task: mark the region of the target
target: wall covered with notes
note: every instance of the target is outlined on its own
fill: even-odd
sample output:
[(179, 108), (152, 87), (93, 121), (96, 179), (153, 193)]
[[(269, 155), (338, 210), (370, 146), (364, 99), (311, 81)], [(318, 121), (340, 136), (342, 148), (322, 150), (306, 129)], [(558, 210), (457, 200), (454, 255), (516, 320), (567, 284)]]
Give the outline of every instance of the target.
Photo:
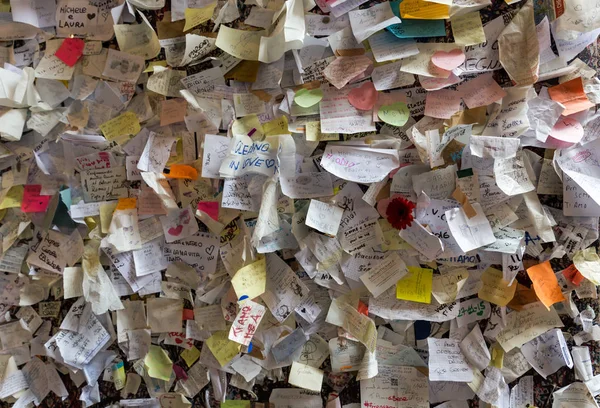
[(600, 389), (599, 221), (600, 217), (600, 79), (600, 5), (589, 0), (0, 0), (0, 407), (287, 408), (598, 408)]

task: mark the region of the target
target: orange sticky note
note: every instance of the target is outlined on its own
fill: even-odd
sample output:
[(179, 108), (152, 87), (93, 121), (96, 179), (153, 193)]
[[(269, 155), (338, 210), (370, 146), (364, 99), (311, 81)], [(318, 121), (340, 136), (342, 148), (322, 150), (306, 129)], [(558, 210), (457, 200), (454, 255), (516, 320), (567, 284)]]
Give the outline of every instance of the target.
[(548, 308), (554, 304), (565, 300), (555, 275), (549, 261), (533, 266), (527, 269), (527, 273), (533, 283), (533, 286), (536, 293), (541, 302)]
[(586, 110), (594, 106), (594, 105), (587, 97), (584, 91), (582, 78), (579, 77), (558, 85), (548, 88), (548, 91), (551, 99), (564, 105), (566, 108), (562, 113), (563, 116), (567, 116), (578, 112)]
[(187, 103), (184, 99), (180, 98), (172, 99), (161, 101), (160, 126), (164, 126), (175, 123), (183, 122), (186, 112)]
[(198, 177), (198, 171), (193, 167), (189, 165), (174, 164), (169, 167), (170, 172), (168, 174), (164, 173), (167, 178), (178, 179), (189, 179), (196, 180)]
[(131, 198), (120, 198), (118, 201), (117, 205), (116, 210), (122, 210), (135, 209), (137, 206), (137, 198), (133, 197)]
[(574, 264), (572, 264), (564, 270), (562, 272), (563, 276), (572, 283), (577, 286), (579, 286), (584, 279), (584, 277), (577, 269)]

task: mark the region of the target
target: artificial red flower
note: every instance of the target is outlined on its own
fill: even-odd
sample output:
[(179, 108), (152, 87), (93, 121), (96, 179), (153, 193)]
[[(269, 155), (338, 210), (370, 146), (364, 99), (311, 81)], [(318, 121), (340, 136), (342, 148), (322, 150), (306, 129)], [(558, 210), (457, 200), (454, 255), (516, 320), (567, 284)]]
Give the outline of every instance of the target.
[(397, 196), (390, 201), (386, 211), (386, 217), (389, 223), (395, 228), (401, 231), (411, 225), (414, 219), (413, 214), (413, 209), (415, 208), (415, 204), (401, 196)]

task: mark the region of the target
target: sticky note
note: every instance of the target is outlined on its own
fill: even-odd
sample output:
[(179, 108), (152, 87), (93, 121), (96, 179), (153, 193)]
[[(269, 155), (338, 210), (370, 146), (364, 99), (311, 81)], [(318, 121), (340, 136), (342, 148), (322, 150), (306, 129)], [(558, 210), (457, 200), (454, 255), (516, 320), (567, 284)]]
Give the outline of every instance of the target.
[(137, 115), (133, 112), (128, 111), (100, 125), (100, 129), (107, 140), (112, 141), (114, 140), (118, 143), (123, 143), (129, 140), (129, 135), (135, 135), (140, 132), (141, 129)]
[(270, 136), (281, 135), (290, 133), (288, 127), (288, 121), (286, 116), (281, 116), (270, 121), (262, 124), (263, 130), (266, 136)]
[(191, 347), (193, 348), (184, 350), (181, 354), (181, 356), (184, 360), (189, 368), (190, 367), (194, 364), (194, 363), (200, 356), (200, 351), (194, 346)]
[(60, 46), (54, 55), (70, 67), (74, 66), (82, 55), (84, 50), (85, 44), (84, 40), (77, 38), (65, 38)]
[(401, 19), (426, 19), (428, 20), (449, 19), (449, 6), (444, 4), (440, 4), (422, 0), (404, 0), (400, 5), (400, 11)]
[(323, 91), (319, 88), (310, 90), (303, 88), (296, 92), (294, 98), (294, 102), (300, 106), (306, 108), (310, 107), (315, 105), (321, 101), (323, 97)]
[(433, 273), (432, 269), (413, 267), (408, 267), (408, 274), (398, 281), (396, 285), (396, 298), (406, 300), (422, 303), (431, 303), (431, 297)]
[(486, 41), (486, 36), (483, 27), (479, 11), (475, 11), (458, 16), (453, 16), (451, 19), (451, 25), (454, 37), (455, 43), (465, 46), (480, 44)]
[(209, 338), (205, 342), (221, 366), (225, 365), (235, 357), (240, 351), (241, 345), (228, 339), (228, 331), (217, 331)]
[(42, 187), (41, 185), (24, 185), (23, 197), (21, 207), (21, 211), (27, 213), (42, 212), (46, 211), (52, 196), (46, 195), (40, 195)]
[(120, 198), (117, 203), (116, 210), (120, 210), (135, 209), (137, 206), (137, 198), (133, 197), (129, 197), (131, 198)]
[(186, 8), (184, 13), (185, 15), (185, 25), (183, 30), (186, 31), (207, 21), (212, 17), (215, 8), (217, 3), (216, 2), (208, 5), (204, 7), (198, 8)]
[(572, 114), (586, 110), (594, 106), (594, 105), (587, 97), (584, 91), (582, 78), (579, 77), (561, 84), (547, 88), (551, 99), (564, 105), (566, 109), (562, 113), (563, 116), (568, 116)]
[(378, 113), (379, 118), (386, 123), (395, 126), (403, 126), (408, 120), (410, 116), (410, 113), (407, 106), (405, 102), (398, 102), (393, 104), (381, 106)]
[(307, 141), (318, 141), (339, 140), (339, 133), (321, 133), (321, 121), (312, 121), (306, 123), (306, 130), (305, 132)]
[(540, 264), (527, 268), (527, 273), (533, 283), (534, 289), (538, 297), (546, 307), (549, 307), (555, 303), (561, 302), (565, 300), (557, 279), (551, 266), (549, 260)]
[(198, 177), (198, 173), (197, 169), (192, 166), (188, 165), (174, 164), (169, 167), (170, 172), (164, 175), (168, 178), (175, 179), (183, 179), (196, 180)]
[(264, 257), (254, 262), (245, 266), (237, 271), (231, 281), (237, 296), (240, 297), (246, 294), (250, 299), (254, 299), (264, 293), (266, 288), (266, 260)]
[(564, 270), (562, 272), (563, 276), (575, 285), (580, 285), (581, 283), (585, 279), (583, 275), (579, 272), (575, 266), (575, 265), (572, 264)]
[(144, 359), (144, 364), (150, 377), (160, 379), (165, 381), (169, 381), (173, 370), (173, 364), (168, 355), (161, 347), (154, 345), (150, 345), (150, 349)]
[(4, 197), (0, 205), (0, 209), (13, 208), (17, 208), (21, 207), (24, 193), (24, 187), (21, 185), (17, 186), (12, 186)]
[(517, 286), (517, 282), (516, 280), (509, 286), (507, 282), (503, 280), (503, 275), (502, 271), (490, 267), (484, 271), (481, 278), (483, 285), (478, 294), (479, 298), (495, 304), (499, 306), (506, 306), (514, 296)]
[(218, 221), (219, 211), (219, 202), (215, 201), (199, 201), (197, 209), (205, 213), (210, 216), (210, 217), (216, 221)]
[(221, 403), (220, 406), (222, 408), (250, 408), (251, 406), (251, 401), (247, 400), (228, 400), (226, 401)]

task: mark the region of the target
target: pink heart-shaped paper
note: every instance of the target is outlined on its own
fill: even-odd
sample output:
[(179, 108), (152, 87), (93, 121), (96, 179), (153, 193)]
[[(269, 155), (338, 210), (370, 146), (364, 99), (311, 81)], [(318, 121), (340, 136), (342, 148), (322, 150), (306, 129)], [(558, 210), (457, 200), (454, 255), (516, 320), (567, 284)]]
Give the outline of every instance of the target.
[(374, 106), (377, 100), (378, 93), (374, 86), (372, 82), (368, 81), (359, 87), (351, 90), (348, 95), (348, 100), (351, 105), (360, 110), (371, 110)]
[(436, 67), (449, 71), (451, 71), (461, 65), (465, 60), (465, 55), (463, 51), (459, 49), (454, 49), (448, 52), (442, 51), (438, 51), (433, 54), (431, 61)]

